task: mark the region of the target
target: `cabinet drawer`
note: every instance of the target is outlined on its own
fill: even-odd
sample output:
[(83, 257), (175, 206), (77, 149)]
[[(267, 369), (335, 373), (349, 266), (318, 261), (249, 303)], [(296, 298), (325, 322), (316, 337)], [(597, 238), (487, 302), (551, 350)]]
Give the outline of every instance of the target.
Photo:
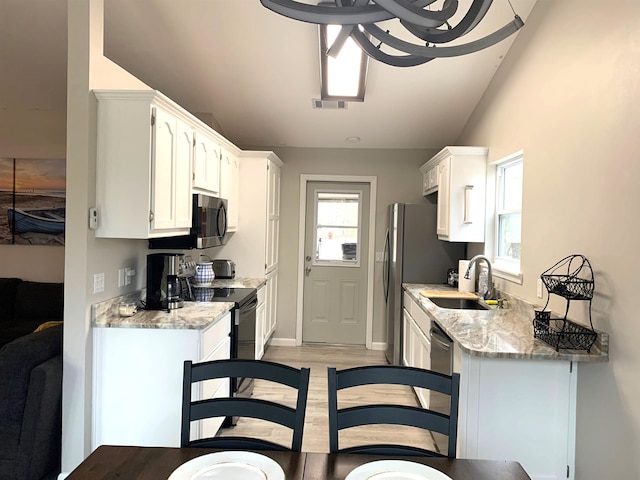
[(416, 323), (416, 324), (424, 334), (429, 342), (430, 340), (430, 336), (431, 320), (429, 317), (415, 301), (411, 300), (409, 306), (408, 310), (410, 314)]
[(264, 285), (258, 289), (257, 292), (258, 305), (260, 305), (264, 303), (266, 298), (266, 286)]
[(229, 338), (231, 327), (231, 312), (228, 312), (224, 317), (220, 319), (202, 333), (202, 348), (201, 359), (204, 359), (211, 355), (212, 353), (222, 341)]
[[(228, 378), (221, 378), (219, 379), (209, 380), (202, 382), (202, 395), (204, 399), (211, 398), (214, 394), (224, 383), (229, 384)], [(228, 359), (230, 356), (230, 339), (228, 336), (225, 341), (221, 344), (218, 347), (211, 355), (203, 359), (203, 361), (210, 361)], [(228, 396), (229, 390), (227, 387), (226, 393)]]

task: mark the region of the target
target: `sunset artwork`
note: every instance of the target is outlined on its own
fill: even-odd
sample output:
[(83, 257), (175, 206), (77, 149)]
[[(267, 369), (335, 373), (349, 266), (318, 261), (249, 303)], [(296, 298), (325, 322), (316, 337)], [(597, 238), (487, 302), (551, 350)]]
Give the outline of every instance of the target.
[(64, 245), (66, 188), (66, 159), (50, 159), (0, 158), (0, 244), (60, 245)]

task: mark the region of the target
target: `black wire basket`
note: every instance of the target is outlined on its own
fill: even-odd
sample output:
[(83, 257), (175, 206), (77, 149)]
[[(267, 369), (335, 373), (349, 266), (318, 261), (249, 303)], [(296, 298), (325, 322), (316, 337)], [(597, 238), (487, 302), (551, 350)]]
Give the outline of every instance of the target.
[[(571, 255), (564, 258), (542, 273), (540, 277), (548, 292), (547, 302), (542, 310), (536, 310), (533, 322), (534, 336), (554, 347), (557, 352), (561, 349), (582, 350), (589, 352), (598, 335), (593, 328), (591, 316), (591, 302), (594, 291), (594, 279), (591, 265), (587, 258), (582, 255)], [(567, 319), (571, 300), (589, 301), (589, 318), (590, 328)], [(551, 294), (558, 295), (566, 299), (567, 303), (564, 318), (552, 318), (550, 313), (547, 309)]]

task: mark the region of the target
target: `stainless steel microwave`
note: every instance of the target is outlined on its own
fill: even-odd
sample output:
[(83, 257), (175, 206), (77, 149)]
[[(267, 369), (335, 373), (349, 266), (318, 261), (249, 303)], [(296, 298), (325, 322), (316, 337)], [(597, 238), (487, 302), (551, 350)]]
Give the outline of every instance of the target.
[(192, 224), (189, 235), (157, 238), (149, 239), (149, 249), (201, 249), (223, 245), (226, 241), (227, 229), (227, 200), (225, 199), (201, 194), (193, 194), (192, 217)]

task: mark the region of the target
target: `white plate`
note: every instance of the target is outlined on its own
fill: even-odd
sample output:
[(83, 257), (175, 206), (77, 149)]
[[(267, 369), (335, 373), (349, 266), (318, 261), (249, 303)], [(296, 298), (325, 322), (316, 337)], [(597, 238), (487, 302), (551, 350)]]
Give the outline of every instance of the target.
[(349, 473), (345, 480), (453, 480), (448, 476), (436, 469), (419, 463), (399, 460), (382, 460), (368, 463), (361, 465)]
[(227, 451), (208, 454), (195, 458), (183, 464), (172, 472), (168, 480), (285, 480), (285, 474), (279, 464), (270, 458), (263, 455), (251, 452), (235, 451)]

